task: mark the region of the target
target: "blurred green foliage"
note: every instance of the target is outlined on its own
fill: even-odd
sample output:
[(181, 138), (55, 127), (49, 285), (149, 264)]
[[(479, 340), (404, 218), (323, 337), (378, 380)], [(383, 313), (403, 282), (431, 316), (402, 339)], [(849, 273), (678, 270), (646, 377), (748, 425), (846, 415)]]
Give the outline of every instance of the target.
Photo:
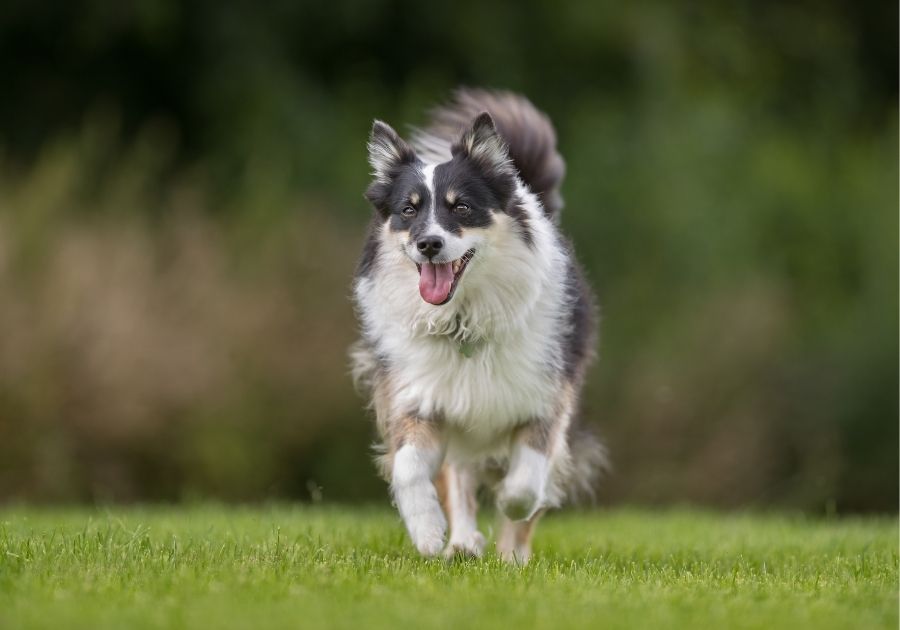
[(898, 497), (897, 142), (897, 6), (839, 3), (503, 2), (426, 3), (346, 0), (335, 2), (12, 2), (0, 10), (0, 68), (6, 95), (0, 107), (0, 497), (45, 500), (175, 499), (184, 497), (365, 499), (384, 495), (366, 454), (373, 434), (346, 375), (345, 349), (355, 335), (348, 283), (369, 211), (360, 195), (368, 180), (364, 143), (372, 118), (415, 124), (458, 83), (522, 91), (554, 119), (568, 164), (563, 221), (603, 303), (601, 361), (590, 377), (583, 415), (608, 441), (616, 469), (600, 491), (602, 501), (786, 505), (812, 510), (896, 510)]

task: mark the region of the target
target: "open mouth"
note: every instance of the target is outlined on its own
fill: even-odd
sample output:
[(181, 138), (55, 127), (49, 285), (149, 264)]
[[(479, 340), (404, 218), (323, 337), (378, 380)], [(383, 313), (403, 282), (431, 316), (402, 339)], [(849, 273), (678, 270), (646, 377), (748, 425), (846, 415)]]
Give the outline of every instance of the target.
[(436, 263), (428, 262), (415, 265), (420, 272), (419, 288), (420, 294), (425, 301), (434, 305), (444, 305), (451, 299), (462, 276), (469, 262), (475, 254), (475, 249), (469, 249), (463, 256), (453, 261), (442, 263)]

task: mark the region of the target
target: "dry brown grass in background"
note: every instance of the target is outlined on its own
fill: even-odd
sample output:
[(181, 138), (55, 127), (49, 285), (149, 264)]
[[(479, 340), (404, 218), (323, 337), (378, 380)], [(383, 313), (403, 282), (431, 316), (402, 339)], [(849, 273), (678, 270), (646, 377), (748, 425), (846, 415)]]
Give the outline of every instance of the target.
[[(170, 443), (171, 436), (190, 437), (193, 424), (235, 423), (248, 431), (271, 430), (274, 423), (301, 448), (304, 437), (313, 437), (321, 423), (354, 406), (345, 379), (345, 348), (354, 330), (349, 306), (345, 303), (351, 260), (327, 260), (326, 250), (338, 241), (332, 227), (300, 215), (251, 246), (254, 259), (243, 265), (221, 224), (193, 215), (176, 215), (151, 228), (136, 219), (96, 220), (58, 225), (41, 237), (39, 256), (24, 249), (8, 216), (0, 224), (0, 327), (4, 332), (0, 349), (0, 406), (3, 460), (18, 462), (0, 474), (0, 493), (15, 496), (98, 493), (126, 497), (144, 495), (130, 461), (136, 448), (152, 459), (192, 459), (196, 454), (177, 451), (204, 446)], [(235, 454), (210, 452), (198, 468)], [(259, 439), (230, 445), (238, 453)], [(267, 456), (247, 468), (266, 464)]]
[[(139, 154), (112, 170), (102, 195), (83, 202), (80, 187), (91, 174), (83, 168), (84, 151), (60, 147), (47, 153), (36, 169), (14, 185), (7, 181), (0, 206), (0, 456), (0, 496), (39, 498), (106, 498), (169, 497), (193, 488), (227, 497), (252, 497), (272, 487), (279, 456), (301, 453), (329, 423), (359, 416), (346, 375), (345, 352), (355, 330), (347, 295), (353, 257), (331, 255), (343, 236), (325, 214), (302, 207), (270, 228), (242, 218), (212, 220), (207, 200), (186, 186), (173, 186), (165, 195), (147, 195), (154, 173)], [(152, 222), (136, 209), (155, 200), (162, 205), (162, 218)], [(368, 428), (359, 417), (353, 428), (364, 435)]]

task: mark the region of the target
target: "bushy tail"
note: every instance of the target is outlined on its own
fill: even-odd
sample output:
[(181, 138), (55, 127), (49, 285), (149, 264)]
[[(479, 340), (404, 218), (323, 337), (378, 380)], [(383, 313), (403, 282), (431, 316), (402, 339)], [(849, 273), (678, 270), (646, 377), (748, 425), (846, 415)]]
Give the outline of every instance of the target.
[(547, 215), (555, 220), (564, 203), (558, 191), (565, 172), (565, 164), (556, 147), (556, 133), (549, 119), (524, 97), (510, 92), (479, 89), (461, 88), (456, 90), (451, 102), (432, 110), (430, 124), (416, 135), (413, 141), (417, 148), (429, 152), (446, 153), (452, 143), (458, 140), (463, 130), (470, 125), (476, 116), (485, 111), (490, 113), (501, 136), (508, 145), (510, 156), (522, 179), (540, 199)]
[(582, 427), (576, 427), (570, 433), (569, 439), (570, 451), (570, 473), (566, 491), (566, 498), (570, 503), (593, 502), (598, 482), (611, 471), (611, 465), (606, 448), (597, 436)]

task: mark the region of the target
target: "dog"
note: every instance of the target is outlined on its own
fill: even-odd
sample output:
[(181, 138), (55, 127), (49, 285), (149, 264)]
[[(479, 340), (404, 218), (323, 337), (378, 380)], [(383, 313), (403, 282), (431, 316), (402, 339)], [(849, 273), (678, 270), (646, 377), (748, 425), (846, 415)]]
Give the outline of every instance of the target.
[(580, 488), (592, 488), (596, 472), (605, 465), (605, 451), (597, 440), (577, 434), (573, 424), (586, 371), (595, 353), (596, 305), (569, 244), (557, 228), (563, 203), (559, 190), (565, 169), (551, 121), (524, 97), (509, 92), (459, 89), (450, 103), (433, 111), (430, 123), (406, 141), (386, 123), (375, 120), (367, 146), (374, 179), (364, 194), (374, 210), (352, 288), (362, 336), (351, 350), (354, 380), (370, 397), (381, 442), (377, 459), (413, 544), (423, 556), (482, 556), (487, 542), (476, 526), (477, 492), (481, 486), (493, 489), (501, 521), (496, 547), (502, 559), (521, 564), (529, 560), (535, 523), (547, 509), (556, 507)]

